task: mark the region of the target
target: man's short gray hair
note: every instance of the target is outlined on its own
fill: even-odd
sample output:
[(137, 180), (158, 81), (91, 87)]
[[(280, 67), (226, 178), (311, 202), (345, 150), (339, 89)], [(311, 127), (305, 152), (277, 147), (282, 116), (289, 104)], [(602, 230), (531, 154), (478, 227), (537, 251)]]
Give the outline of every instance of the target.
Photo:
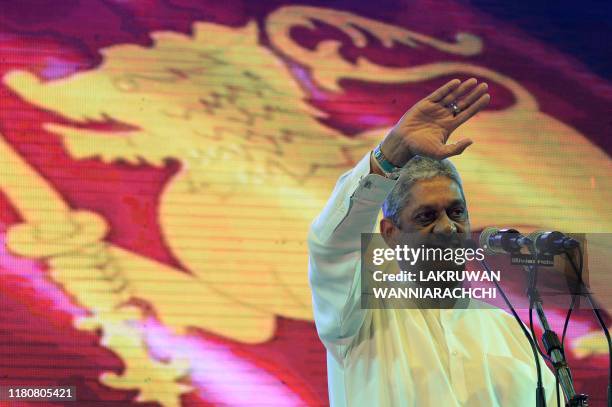
[(384, 216), (392, 221), (395, 225), (399, 225), (399, 218), (402, 211), (408, 203), (408, 197), (412, 186), (418, 181), (433, 178), (439, 176), (445, 176), (456, 182), (459, 187), (462, 196), (465, 201), (462, 183), (460, 176), (456, 168), (448, 159), (438, 160), (422, 156), (415, 156), (403, 167), (397, 183), (384, 202), (382, 208)]

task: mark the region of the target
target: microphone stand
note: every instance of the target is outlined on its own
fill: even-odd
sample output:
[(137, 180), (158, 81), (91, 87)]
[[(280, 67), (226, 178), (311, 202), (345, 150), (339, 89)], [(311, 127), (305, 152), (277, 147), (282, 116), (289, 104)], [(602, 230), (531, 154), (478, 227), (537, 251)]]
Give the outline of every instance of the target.
[(566, 407), (588, 407), (588, 396), (583, 394), (576, 394), (574, 386), (573, 379), (562, 348), (561, 343), (556, 333), (551, 329), (543, 309), (543, 303), (536, 285), (537, 280), (537, 259), (533, 265), (524, 266), (528, 274), (528, 286), (527, 293), (530, 303), (530, 310), (535, 307), (537, 315), (544, 332), (542, 336), (542, 342), (546, 351), (550, 358), (559, 378), (559, 383), (561, 386), (565, 397), (567, 401)]

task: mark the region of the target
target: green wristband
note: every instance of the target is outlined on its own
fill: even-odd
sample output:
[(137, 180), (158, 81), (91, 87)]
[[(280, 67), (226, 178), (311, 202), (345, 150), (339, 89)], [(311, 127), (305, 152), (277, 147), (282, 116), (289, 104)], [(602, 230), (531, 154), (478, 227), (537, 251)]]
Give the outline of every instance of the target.
[(402, 168), (395, 165), (388, 160), (385, 156), (381, 150), (381, 143), (373, 150), (374, 157), (377, 162), (382, 170), (387, 174), (392, 174), (397, 172)]

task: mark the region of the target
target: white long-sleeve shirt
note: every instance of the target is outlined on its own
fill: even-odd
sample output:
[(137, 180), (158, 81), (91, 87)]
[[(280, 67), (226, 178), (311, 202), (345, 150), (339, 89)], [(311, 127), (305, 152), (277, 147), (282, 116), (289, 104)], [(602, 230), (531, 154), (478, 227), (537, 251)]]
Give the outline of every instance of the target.
[[(455, 406), (518, 407), (535, 406), (536, 376), (535, 361), (528, 341), (512, 316), (501, 309), (360, 309), (360, 265), (361, 233), (375, 232), (375, 224), (382, 204), (397, 182), (375, 174), (370, 174), (369, 153), (355, 167), (340, 177), (327, 204), (312, 224), (308, 236), (309, 258), (309, 279), (313, 297), (314, 318), (319, 336), (327, 350), (328, 387), (331, 406), (388, 406), (451, 407)], [(540, 357), (548, 407), (556, 406), (555, 377)]]

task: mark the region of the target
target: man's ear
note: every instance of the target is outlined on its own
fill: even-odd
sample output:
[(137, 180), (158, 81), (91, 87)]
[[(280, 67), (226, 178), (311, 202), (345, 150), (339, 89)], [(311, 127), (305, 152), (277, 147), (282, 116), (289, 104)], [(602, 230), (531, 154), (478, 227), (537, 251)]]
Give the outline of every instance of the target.
[(382, 236), (388, 247), (393, 247), (396, 245), (397, 235), (399, 233), (399, 229), (397, 227), (390, 219), (386, 218), (381, 218), (379, 226), (380, 232)]

